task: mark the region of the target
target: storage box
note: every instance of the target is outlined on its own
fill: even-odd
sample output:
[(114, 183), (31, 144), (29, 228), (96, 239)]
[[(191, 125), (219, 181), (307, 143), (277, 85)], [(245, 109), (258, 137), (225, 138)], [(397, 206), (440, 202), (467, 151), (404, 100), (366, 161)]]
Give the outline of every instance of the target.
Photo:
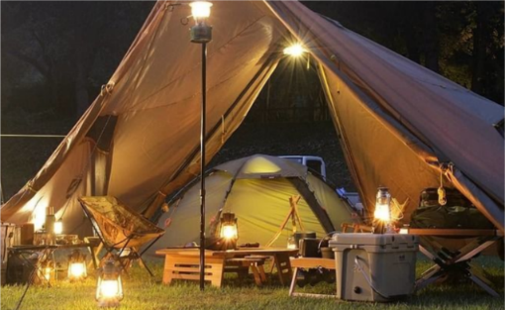
[(6, 223), (1, 223), (1, 234), (0, 238), (1, 238), (0, 244), (1, 254), (1, 262), (6, 264), (7, 258), (7, 249), (13, 246), (20, 244), (20, 228), (14, 224)]
[(344, 234), (334, 234), (328, 245), (335, 251), (337, 286), (337, 298), (345, 300), (371, 301), (384, 302), (407, 296), (413, 292), (415, 283), (415, 267), (419, 241), (417, 236), (411, 235), (385, 234), (381, 235), (361, 233), (346, 233)]

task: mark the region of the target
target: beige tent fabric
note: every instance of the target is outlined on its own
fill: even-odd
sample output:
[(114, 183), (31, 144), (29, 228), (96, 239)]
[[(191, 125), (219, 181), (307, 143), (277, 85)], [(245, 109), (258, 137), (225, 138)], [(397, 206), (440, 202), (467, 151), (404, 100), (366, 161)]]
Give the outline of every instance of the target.
[[(111, 115), (118, 119), (114, 131), (112, 159), (109, 167), (108, 194), (115, 196), (139, 212), (152, 205), (154, 211), (166, 195), (183, 185), (199, 173), (200, 83), (201, 65), (200, 56), (202, 46), (189, 42), (188, 26), (180, 24), (181, 19), (190, 15), (189, 5), (170, 7), (164, 2), (158, 2), (124, 59), (108, 84), (107, 92), (96, 101), (34, 179), (2, 208), (2, 220), (23, 223), (29, 220), (31, 212), (24, 207), (14, 218), (10, 217), (26, 204), (32, 206), (36, 201), (35, 193), (59, 202), (53, 206), (58, 210), (75, 203), (76, 196), (65, 202), (64, 192), (54, 186), (56, 181), (55, 171), (64, 170), (76, 178), (81, 172), (73, 168), (84, 163), (69, 156), (80, 143), (99, 115), (106, 117)], [(277, 44), (284, 29), (262, 2), (224, 2), (215, 4), (211, 21), (215, 33), (212, 43), (208, 45), (208, 62), (207, 161), (218, 151), (243, 120), (262, 87), (275, 68), (278, 56)], [(49, 190), (40, 192), (45, 185)], [(82, 214), (78, 213), (74, 215), (80, 218)]]
[[(346, 75), (346, 84), (354, 83), (361, 95), (375, 102), (401, 124), (404, 132), (409, 131), (428, 146), (441, 162), (447, 162), (464, 172), (461, 176), (482, 189), (482, 194), (491, 196), (500, 205), (494, 204), (480, 205), (480, 209), (503, 231), (505, 213), (503, 209), (504, 193), (504, 139), (492, 125), (503, 117), (503, 108), (426, 69), (421, 67), (338, 25), (317, 15), (298, 3), (267, 2), (291, 32), (304, 41), (323, 66), (335, 75)], [(377, 177), (368, 178), (368, 174), (377, 172), (356, 168), (364, 163), (354, 156), (368, 156), (355, 150), (351, 157), (354, 172), (358, 174), (360, 189), (368, 210), (372, 210), (373, 206), (370, 202), (378, 185), (394, 186), (393, 179), (399, 185), (416, 177), (407, 170), (397, 173), (382, 170), (381, 178), (389, 178), (385, 184), (377, 183)], [(455, 184), (463, 192), (473, 200), (484, 201), (484, 197), (478, 197)], [(395, 151), (389, 151), (390, 165), (393, 165)], [(430, 181), (426, 179), (418, 184), (419, 194), (422, 187)], [(335, 85), (329, 84), (332, 94), (339, 91)], [(405, 195), (405, 191), (395, 190), (392, 195)], [(415, 161), (409, 164), (410, 170), (416, 166)], [(334, 119), (343, 119), (341, 115), (334, 115)], [(373, 152), (374, 148), (365, 150), (366, 154)], [(427, 163), (430, 158), (424, 158)], [(388, 138), (380, 137), (384, 141)]]
[[(384, 185), (392, 188), (392, 194), (400, 200), (410, 198), (409, 213), (416, 206), (415, 200), (424, 186), (433, 186), (442, 162), (453, 165), (445, 174), (501, 230), (504, 226), (504, 138), (491, 126), (503, 117), (503, 108), (392, 52), (312, 12), (298, 2), (215, 1), (210, 22), (213, 26), (214, 38), (208, 46), (207, 93), (207, 163), (242, 122), (255, 99), (275, 68), (289, 34), (300, 38), (320, 65), (335, 124), (341, 131), (341, 139), (353, 177), (369, 212), (373, 212), (372, 202), (377, 186)], [(190, 15), (189, 5), (170, 6), (173, 2), (160, 2), (156, 5), (107, 86), (33, 179), (1, 208), (2, 221), (20, 224), (30, 221), (35, 206), (54, 206), (74, 230), (84, 222), (76, 198), (83, 195), (106, 194), (115, 196), (136, 211), (151, 215), (160, 207), (166, 196), (181, 187), (199, 173), (199, 157), (201, 46), (189, 41), (188, 25), (181, 25), (181, 19)], [(105, 130), (113, 136), (107, 147), (101, 145), (98, 119), (114, 121), (113, 127)]]

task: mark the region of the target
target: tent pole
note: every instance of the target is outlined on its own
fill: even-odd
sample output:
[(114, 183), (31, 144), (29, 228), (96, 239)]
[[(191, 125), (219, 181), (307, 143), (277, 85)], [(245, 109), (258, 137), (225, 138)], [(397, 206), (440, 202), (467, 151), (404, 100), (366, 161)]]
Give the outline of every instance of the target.
[(200, 135), (201, 167), (200, 172), (201, 178), (200, 201), (200, 211), (201, 215), (200, 220), (200, 290), (204, 291), (205, 257), (205, 188), (205, 180), (204, 176), (205, 166), (205, 144), (206, 110), (206, 58), (207, 50), (206, 43), (202, 43), (202, 91), (201, 114), (201, 130)]

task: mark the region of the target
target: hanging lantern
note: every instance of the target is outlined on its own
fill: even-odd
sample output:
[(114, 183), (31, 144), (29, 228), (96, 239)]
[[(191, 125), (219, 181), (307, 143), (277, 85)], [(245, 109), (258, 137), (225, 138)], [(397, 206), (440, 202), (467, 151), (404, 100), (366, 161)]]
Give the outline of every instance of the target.
[(115, 261), (112, 259), (108, 259), (103, 266), (98, 271), (97, 289), (96, 294), (96, 299), (100, 307), (115, 307), (119, 306), (119, 302), (124, 298), (122, 283), (120, 273), (120, 269), (115, 265)]
[(188, 4), (191, 6), (192, 16), (195, 21), (195, 26), (191, 27), (190, 32), (191, 42), (198, 43), (207, 43), (211, 41), (212, 37), (212, 27), (207, 24), (207, 21), (210, 16), (211, 9), (212, 3), (205, 1), (195, 1)]
[(376, 197), (376, 202), (374, 214), (375, 222), (374, 228), (374, 233), (380, 233), (378, 234), (387, 233), (392, 233), (391, 220), (391, 196), (388, 190), (388, 188), (384, 187), (379, 187)]
[(86, 256), (79, 251), (80, 250), (75, 250), (70, 256), (69, 254), (68, 267), (68, 278), (71, 282), (74, 281), (79, 281), (84, 279), (88, 276), (87, 275)]
[(236, 243), (238, 239), (238, 228), (237, 219), (233, 213), (223, 213), (220, 221), (221, 225), (220, 233), (220, 237), (223, 243), (227, 249), (234, 248), (236, 247)]
[(300, 43), (297, 43), (285, 48), (283, 51), (284, 54), (289, 56), (296, 57), (294, 58), (299, 57), (305, 53), (306, 51), (306, 50)]

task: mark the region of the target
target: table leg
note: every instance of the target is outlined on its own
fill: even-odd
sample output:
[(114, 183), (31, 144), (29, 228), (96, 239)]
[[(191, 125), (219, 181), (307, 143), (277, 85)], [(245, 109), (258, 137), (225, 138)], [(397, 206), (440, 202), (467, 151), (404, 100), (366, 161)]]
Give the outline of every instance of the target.
[(498, 237), (494, 237), (490, 238), (481, 238), (464, 246), (450, 258), (441, 258), (437, 255), (432, 254), (428, 249), (421, 245), (419, 246), (420, 250), (425, 256), (437, 263), (438, 264), (433, 266), (423, 273), (421, 277), (416, 282), (416, 290), (419, 290), (434, 282), (444, 275), (454, 274), (455, 270), (459, 270), (455, 264), (464, 264), (469, 266), (468, 271), (468, 277), (475, 283), (491, 295), (495, 297), (499, 296), (491, 287), (491, 283), (486, 278), (484, 274), (479, 272), (483, 270), (474, 265), (470, 264), (470, 260), (499, 239)]
[(294, 292), (296, 284), (296, 280), (297, 276), (298, 267), (295, 267), (293, 271), (292, 280), (290, 286), (289, 292), (289, 296), (292, 296)]
[[(466, 251), (465, 251), (467, 247), (466, 247), (459, 252), (464, 253), (465, 253), (465, 254), (458, 256), (455, 260), (455, 262), (459, 262), (468, 260), (472, 258), (494, 243), (497, 239), (498, 238), (493, 238), (484, 242), (470, 251), (466, 253)], [(473, 245), (473, 243), (472, 243), (468, 245)]]
[(495, 291), (480, 278), (477, 276), (471, 273), (470, 272), (469, 278), (480, 287), (486, 291), (488, 293), (494, 297), (499, 297), (498, 293)]
[(90, 253), (91, 259), (91, 260), (93, 264), (94, 269), (97, 270), (98, 268), (98, 260), (96, 255), (95, 254), (95, 247), (90, 244), (87, 245), (87, 246)]
[(275, 262), (281, 284), (282, 285), (288, 285), (292, 275), (291, 264), (290, 265), (289, 255), (287, 255), (283, 253), (279, 253), (275, 255)]
[(444, 275), (444, 272), (440, 270), (439, 272), (434, 274), (429, 277), (419, 278), (421, 279), (416, 280), (415, 286), (415, 290), (417, 291), (422, 289), (438, 280), (438, 279)]

